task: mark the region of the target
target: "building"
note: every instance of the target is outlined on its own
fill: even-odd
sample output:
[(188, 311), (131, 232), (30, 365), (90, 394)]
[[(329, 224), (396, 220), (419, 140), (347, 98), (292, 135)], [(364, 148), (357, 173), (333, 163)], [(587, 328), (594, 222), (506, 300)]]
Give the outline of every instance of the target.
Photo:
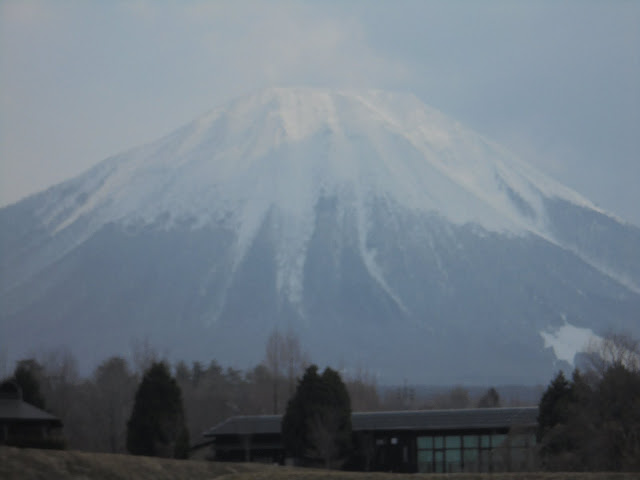
[(63, 445), (62, 434), (62, 423), (60, 419), (30, 404), (23, 401), (20, 387), (12, 382), (4, 382), (0, 387), (0, 445), (8, 445), (24, 447), (57, 448)]
[[(410, 472), (476, 472), (525, 471), (534, 469), (535, 434), (538, 411), (536, 407), (452, 410), (436, 410), (360, 413), (352, 413), (353, 453), (344, 466), (357, 470)], [(280, 433), (282, 415), (234, 416), (204, 433), (211, 442), (215, 459), (222, 461), (252, 461), (284, 464), (285, 456)]]

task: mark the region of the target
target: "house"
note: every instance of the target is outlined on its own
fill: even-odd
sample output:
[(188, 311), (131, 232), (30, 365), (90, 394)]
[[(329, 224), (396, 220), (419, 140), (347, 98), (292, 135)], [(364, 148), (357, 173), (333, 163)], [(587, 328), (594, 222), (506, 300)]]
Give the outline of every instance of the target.
[(21, 388), (15, 382), (5, 382), (0, 385), (0, 445), (7, 445), (24, 447), (47, 448), (58, 448), (63, 445), (62, 434), (62, 423), (60, 419), (30, 404), (23, 401)]
[[(344, 466), (357, 470), (408, 472), (487, 472), (532, 470), (535, 466), (535, 434), (538, 411), (537, 407), (436, 410), (358, 413), (352, 413), (353, 453)], [(210, 430), (203, 435), (211, 442), (214, 459), (221, 461), (251, 461), (284, 464), (285, 454), (280, 433), (282, 415), (233, 416)]]

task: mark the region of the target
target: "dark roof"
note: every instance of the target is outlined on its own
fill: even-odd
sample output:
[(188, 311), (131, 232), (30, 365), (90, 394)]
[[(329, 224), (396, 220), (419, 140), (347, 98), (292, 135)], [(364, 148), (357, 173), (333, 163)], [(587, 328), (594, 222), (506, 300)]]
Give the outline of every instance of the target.
[(0, 398), (0, 422), (5, 422), (9, 421), (14, 422), (48, 422), (62, 426), (60, 419), (42, 410), (19, 399)]
[[(363, 413), (357, 412), (352, 414), (352, 427), (354, 431), (397, 430), (449, 430), (502, 428), (516, 426), (533, 426), (537, 424), (538, 407), (517, 407), (515, 408), (498, 408), (476, 409), (404, 411)], [(282, 415), (260, 415), (258, 416), (238, 416), (230, 418), (206, 432), (204, 436), (229, 435), (264, 434), (280, 434)]]
[(531, 426), (537, 424), (538, 407), (526, 407), (524, 408), (495, 408), (444, 410), (406, 411), (390, 412), (356, 413), (352, 414), (352, 426), (354, 431), (393, 430), (448, 430), (501, 428), (516, 426)]
[(227, 435), (265, 434), (278, 434), (281, 430), (282, 415), (256, 415), (254, 416), (236, 416), (228, 419), (214, 427), (205, 433), (204, 436)]

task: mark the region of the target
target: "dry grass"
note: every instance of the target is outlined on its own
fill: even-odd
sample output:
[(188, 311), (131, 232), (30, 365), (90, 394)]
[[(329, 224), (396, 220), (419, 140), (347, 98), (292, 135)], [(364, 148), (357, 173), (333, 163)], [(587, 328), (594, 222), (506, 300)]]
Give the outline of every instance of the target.
[(597, 473), (593, 474), (572, 473), (470, 474), (431, 475), (421, 474), (410, 475), (377, 473), (355, 473), (301, 469), (252, 464), (221, 463), (193, 460), (184, 461), (123, 455), (103, 454), (72, 451), (62, 451), (27, 449), (0, 447), (0, 479), (5, 480), (126, 480), (209, 480), (214, 479), (239, 480), (379, 480), (390, 478), (397, 480), (544, 480), (629, 480), (638, 478), (638, 474)]
[(230, 464), (190, 460), (186, 461), (135, 456), (83, 452), (9, 448), (0, 446), (0, 480), (75, 480), (94, 479), (117, 480), (144, 480), (148, 479), (159, 480), (206, 480), (224, 477), (229, 474), (242, 473), (266, 473), (269, 467), (247, 464)]

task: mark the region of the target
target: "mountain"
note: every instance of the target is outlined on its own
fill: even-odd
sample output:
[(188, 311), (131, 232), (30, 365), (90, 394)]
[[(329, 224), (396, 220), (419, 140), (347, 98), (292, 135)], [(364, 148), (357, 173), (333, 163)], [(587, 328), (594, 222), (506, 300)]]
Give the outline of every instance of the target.
[(598, 209), (587, 200), (518, 160), (513, 154), (420, 102), (415, 96), (388, 92), (288, 88), (265, 90), (224, 105), (155, 142), (106, 159), (83, 174), (0, 210), (0, 321), (3, 346), (14, 359), (45, 346), (70, 345), (84, 365), (92, 365), (112, 354), (127, 352), (133, 340), (147, 339), (173, 358), (208, 360), (244, 367), (261, 361), (266, 338), (275, 326), (296, 329), (315, 362), (367, 367), (385, 381), (496, 383), (547, 381), (555, 370), (570, 363), (587, 336), (614, 330), (640, 334), (640, 229)]

